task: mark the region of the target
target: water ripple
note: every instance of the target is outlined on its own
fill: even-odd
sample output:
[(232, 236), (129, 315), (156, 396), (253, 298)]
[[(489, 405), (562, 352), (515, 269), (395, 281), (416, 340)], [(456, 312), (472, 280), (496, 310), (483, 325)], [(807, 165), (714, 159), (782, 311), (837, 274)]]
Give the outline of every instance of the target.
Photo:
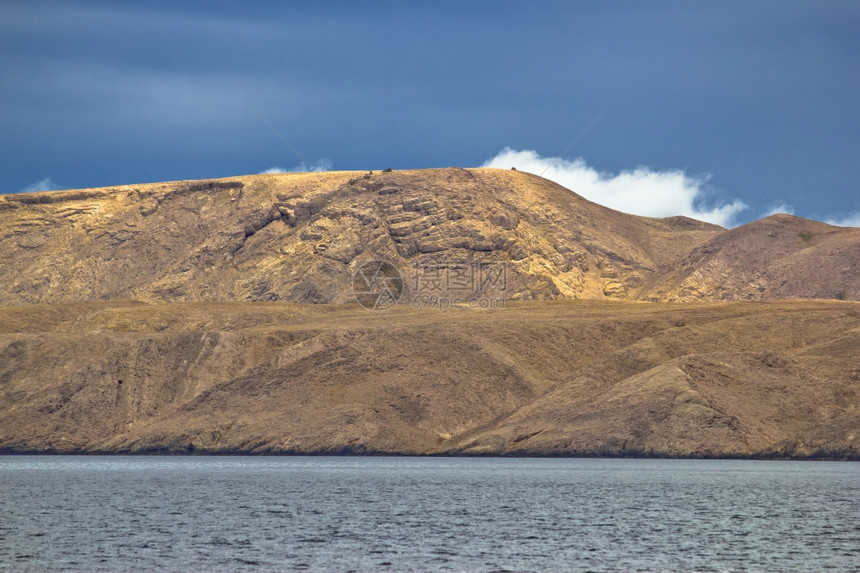
[(398, 570), (514, 571), (523, 570), (859, 570), (860, 564), (860, 467), (857, 463), (755, 462), (731, 461), (396, 458), (296, 458), (24, 457), (0, 457), (0, 568), (22, 569), (245, 570)]

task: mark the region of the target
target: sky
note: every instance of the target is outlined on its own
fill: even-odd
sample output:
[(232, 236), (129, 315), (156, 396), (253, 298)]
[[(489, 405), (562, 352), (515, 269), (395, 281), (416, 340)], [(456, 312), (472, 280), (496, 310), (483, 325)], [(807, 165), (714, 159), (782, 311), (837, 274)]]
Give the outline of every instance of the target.
[(860, 104), (860, 2), (831, 0), (653, 1), (409, 2), (53, 2), (4, 0), (0, 10), (0, 193), (89, 187), (252, 174), (269, 170), (356, 169), (511, 166), (548, 177), (593, 201), (630, 213), (651, 216), (686, 215), (733, 227), (779, 211), (839, 224), (860, 226)]

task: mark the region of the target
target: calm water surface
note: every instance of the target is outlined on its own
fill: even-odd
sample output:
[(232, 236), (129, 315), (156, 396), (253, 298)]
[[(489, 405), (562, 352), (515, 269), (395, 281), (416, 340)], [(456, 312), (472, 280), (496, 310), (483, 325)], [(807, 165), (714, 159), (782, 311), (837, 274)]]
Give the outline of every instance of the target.
[(472, 570), (860, 570), (860, 463), (653, 460), (267, 457), (50, 457), (0, 456), (0, 569), (249, 570)]

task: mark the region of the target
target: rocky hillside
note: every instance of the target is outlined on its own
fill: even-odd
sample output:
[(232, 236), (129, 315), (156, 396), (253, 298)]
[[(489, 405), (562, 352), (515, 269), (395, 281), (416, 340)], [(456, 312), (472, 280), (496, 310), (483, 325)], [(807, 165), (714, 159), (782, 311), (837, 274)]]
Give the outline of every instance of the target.
[(419, 269), (477, 268), (485, 264), (504, 271), (504, 281), (468, 281), (459, 283), (457, 297), (491, 296), (511, 300), (550, 299), (597, 299), (671, 301), (801, 298), (859, 299), (860, 229), (835, 227), (781, 214), (731, 230), (681, 217), (651, 219), (624, 214), (596, 205), (549, 181), (523, 172), (485, 169), (436, 169), (412, 171), (363, 173), (346, 172), (261, 175), (206, 181), (178, 182), (84, 190), (0, 196), (0, 306), (126, 299), (149, 301), (271, 301), (342, 303), (354, 300), (353, 275), (362, 264), (375, 260), (390, 261), (404, 276), (405, 301), (413, 300), (420, 285)]
[(714, 456), (860, 459), (860, 302), (812, 301), (661, 304), (561, 301), (516, 303), (497, 309), (418, 310), (403, 306), (376, 313), (354, 305), (301, 305), (281, 303), (98, 303), (0, 308), (0, 452), (181, 453), (335, 453)]
[(517, 171), (442, 169), (398, 172), (280, 174), (46, 193), (0, 196), (0, 452), (336, 453), (710, 456), (860, 459), (860, 302), (860, 229), (837, 227), (780, 214), (731, 230), (681, 217), (651, 220), (603, 208), (547, 180)]

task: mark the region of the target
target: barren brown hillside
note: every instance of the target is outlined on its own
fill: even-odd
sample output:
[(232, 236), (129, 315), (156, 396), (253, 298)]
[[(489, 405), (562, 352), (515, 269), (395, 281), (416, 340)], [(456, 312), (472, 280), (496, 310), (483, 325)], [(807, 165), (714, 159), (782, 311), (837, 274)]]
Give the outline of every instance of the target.
[(97, 303), (0, 309), (0, 452), (333, 453), (722, 456), (860, 459), (860, 362), (860, 306), (853, 302), (773, 302), (661, 304), (560, 301), (520, 303), (501, 309), (414, 310), (404, 306), (374, 313), (355, 305), (302, 305), (278, 303)]
[[(46, 193), (0, 196), (0, 452), (357, 453), (500, 455), (627, 455), (859, 459), (860, 411), (860, 231), (779, 214), (731, 230), (686, 218), (649, 219), (606, 209), (544, 179), (521, 172), (486, 169), (439, 169), (420, 171), (281, 174)], [(379, 279), (385, 288), (395, 284), (400, 304), (375, 312), (356, 304), (356, 290)], [(438, 294), (493, 304), (426, 305)], [(368, 282), (360, 271), (381, 261), (394, 265)], [(437, 288), (436, 270), (452, 281)], [(497, 274), (481, 281), (486, 268)]]
[(668, 301), (798, 298), (860, 299), (860, 229), (840, 228), (788, 216), (777, 216), (731, 230), (681, 217), (652, 219), (627, 215), (596, 205), (549, 181), (523, 172), (482, 169), (442, 169), (398, 172), (279, 174), (86, 190), (0, 196), (0, 304), (11, 305), (127, 299), (154, 301), (271, 301), (343, 303), (353, 300), (351, 277), (360, 264), (373, 259), (390, 261), (403, 270), (427, 265), (504, 263), (507, 273), (504, 293), (490, 293), (512, 300), (571, 298)]

